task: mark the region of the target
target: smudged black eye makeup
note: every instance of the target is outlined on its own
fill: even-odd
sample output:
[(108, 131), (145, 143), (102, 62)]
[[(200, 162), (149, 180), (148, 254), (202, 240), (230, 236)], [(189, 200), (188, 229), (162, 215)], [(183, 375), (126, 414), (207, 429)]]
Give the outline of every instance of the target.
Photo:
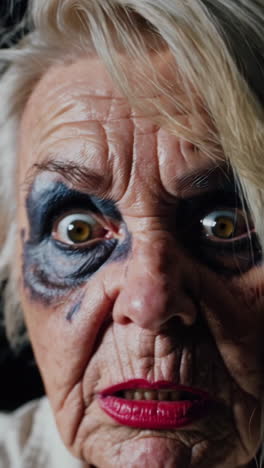
[(103, 216), (117, 223), (121, 223), (122, 217), (120, 213), (116, 207), (114, 202), (110, 200), (103, 200), (93, 196), (68, 188), (65, 184), (53, 182), (48, 187), (38, 188), (36, 182), (27, 198), (26, 205), (29, 220), (30, 230), (30, 237), (32, 242), (37, 242), (50, 235), (52, 231), (54, 222), (61, 216), (70, 212), (74, 212), (79, 210), (93, 214)]
[(130, 249), (130, 237), (127, 232), (121, 246), (114, 234), (123, 223), (122, 217), (112, 200), (102, 200), (96, 197), (70, 189), (64, 184), (55, 182), (46, 187), (39, 187), (35, 183), (26, 201), (30, 228), (29, 238), (24, 244), (24, 276), (26, 283), (34, 294), (43, 296), (47, 300), (65, 293), (65, 289), (77, 287), (92, 276), (103, 265), (111, 258), (114, 261), (126, 255)]
[(202, 263), (206, 264), (219, 274), (232, 275), (242, 274), (260, 263), (262, 259), (262, 251), (252, 221), (244, 203), (242, 204), (236, 192), (234, 191), (218, 191), (205, 194), (201, 196), (184, 200), (180, 210), (184, 228), (181, 232), (181, 239), (184, 246)]
[[(36, 297), (42, 296), (46, 301), (65, 295), (65, 290), (78, 287), (86, 281), (108, 262), (127, 258), (132, 246), (132, 238), (115, 203), (111, 200), (106, 200), (75, 190), (60, 182), (41, 184), (36, 180), (27, 198), (26, 204), (30, 229), (28, 238), (24, 244), (24, 273), (25, 283)], [(217, 273), (229, 276), (241, 274), (261, 262), (262, 253), (253, 224), (246, 210), (242, 205), (231, 182), (229, 188), (224, 187), (188, 198), (175, 200), (175, 204), (171, 208), (170, 216), (176, 223), (168, 221), (175, 237), (175, 243), (186, 249), (188, 256), (205, 265)], [(118, 235), (122, 226), (123, 236)]]

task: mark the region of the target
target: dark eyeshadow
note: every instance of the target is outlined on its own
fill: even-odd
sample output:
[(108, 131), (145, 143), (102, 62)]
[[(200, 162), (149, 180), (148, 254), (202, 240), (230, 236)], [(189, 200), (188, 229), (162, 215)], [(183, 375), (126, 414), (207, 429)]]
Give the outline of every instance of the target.
[(38, 187), (36, 182), (32, 187), (26, 201), (26, 205), (30, 227), (29, 238), (24, 244), (23, 258), (24, 278), (25, 285), (30, 289), (32, 297), (36, 300), (41, 300), (46, 303), (53, 302), (62, 297), (70, 290), (79, 286), (92, 277), (102, 267), (108, 262), (121, 261), (127, 257), (131, 249), (131, 235), (127, 232), (123, 242), (119, 243), (117, 239), (106, 239), (87, 247), (80, 246), (70, 247), (56, 240), (51, 237), (52, 226), (57, 217), (70, 210), (84, 209), (103, 216), (108, 217), (117, 222), (123, 222), (121, 215), (113, 201), (109, 200), (102, 200), (96, 197), (70, 189), (63, 183), (53, 183), (47, 187)]

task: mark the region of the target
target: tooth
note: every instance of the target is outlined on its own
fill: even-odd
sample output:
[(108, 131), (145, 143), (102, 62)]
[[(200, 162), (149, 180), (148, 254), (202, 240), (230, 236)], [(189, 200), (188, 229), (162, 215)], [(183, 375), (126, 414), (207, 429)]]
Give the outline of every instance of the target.
[(159, 391), (158, 394), (158, 399), (161, 401), (165, 401), (167, 400), (168, 402), (169, 398), (169, 392), (165, 391)]
[(157, 398), (157, 392), (153, 391), (145, 391), (144, 394), (144, 399), (147, 400), (156, 400)]
[(183, 392), (172, 390), (154, 390), (138, 389), (136, 390), (126, 390), (124, 393), (124, 398), (128, 400), (147, 400), (152, 401), (150, 400), (169, 401), (179, 401), (185, 399), (184, 396)]
[(141, 391), (135, 391), (134, 394), (134, 400), (142, 400), (144, 399), (143, 394), (143, 392)]
[(125, 399), (129, 400), (133, 400), (134, 398), (134, 392), (129, 390), (127, 391), (125, 391), (124, 395)]
[(176, 401), (180, 400), (181, 392), (177, 391), (172, 391), (171, 394), (171, 400)]

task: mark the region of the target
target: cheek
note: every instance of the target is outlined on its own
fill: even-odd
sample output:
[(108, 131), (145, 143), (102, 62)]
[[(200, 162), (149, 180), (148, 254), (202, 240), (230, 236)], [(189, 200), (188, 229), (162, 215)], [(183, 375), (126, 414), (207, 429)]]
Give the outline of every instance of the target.
[(237, 276), (230, 279), (220, 278), (215, 275), (208, 274), (208, 272), (204, 272), (203, 277), (202, 296), (206, 303), (214, 310), (218, 317), (219, 323), (233, 331), (235, 337), (239, 335), (240, 328), (244, 330), (248, 327), (248, 331), (254, 332), (258, 334), (260, 324), (263, 324), (264, 320), (263, 308), (264, 302), (264, 268), (258, 267), (239, 277)]
[(103, 282), (99, 275), (83, 287), (70, 293), (67, 297), (58, 300), (57, 304), (51, 306), (32, 299), (28, 291), (22, 287), (21, 294), (23, 308), (30, 337), (39, 367), (48, 393), (53, 404), (57, 406), (62, 402), (80, 380), (88, 365), (93, 354), (98, 338), (111, 309), (111, 302), (104, 292)]
[(247, 286), (242, 285), (237, 291), (238, 300), (240, 301), (244, 301), (244, 302), (248, 307), (248, 308), (253, 310), (258, 310), (263, 307), (264, 303), (264, 279), (263, 277), (263, 281), (256, 284), (252, 284)]
[[(262, 293), (263, 289), (263, 273), (262, 268), (256, 268), (242, 278), (237, 278), (228, 282), (223, 280), (221, 283), (217, 277), (214, 282), (204, 275), (206, 283), (203, 294), (204, 304), (204, 315), (211, 334), (214, 340), (223, 361), (235, 385), (245, 392), (259, 399), (262, 395), (263, 391), (263, 374), (264, 370), (263, 349), (263, 330), (264, 326), (263, 301)], [(256, 289), (260, 292), (256, 295)]]
[(264, 315), (263, 311), (264, 305), (264, 268), (262, 266), (253, 269), (245, 275), (236, 279), (230, 284), (231, 292), (235, 299), (235, 303), (237, 304), (240, 317), (244, 317), (246, 323), (248, 323), (250, 329), (253, 330), (255, 329), (256, 333), (260, 332), (264, 323)]

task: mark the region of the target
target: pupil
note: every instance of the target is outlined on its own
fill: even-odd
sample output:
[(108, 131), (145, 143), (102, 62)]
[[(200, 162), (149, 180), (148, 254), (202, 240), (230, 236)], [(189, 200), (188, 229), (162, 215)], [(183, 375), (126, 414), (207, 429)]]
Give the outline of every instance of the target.
[(74, 242), (83, 242), (87, 241), (90, 237), (91, 233), (91, 230), (88, 224), (82, 221), (78, 221), (71, 223), (68, 227), (68, 234), (70, 239)]
[(232, 221), (228, 219), (218, 219), (215, 224), (215, 228), (214, 230), (216, 235), (220, 236), (218, 237), (228, 238), (232, 237), (232, 236), (234, 233), (234, 225)]

